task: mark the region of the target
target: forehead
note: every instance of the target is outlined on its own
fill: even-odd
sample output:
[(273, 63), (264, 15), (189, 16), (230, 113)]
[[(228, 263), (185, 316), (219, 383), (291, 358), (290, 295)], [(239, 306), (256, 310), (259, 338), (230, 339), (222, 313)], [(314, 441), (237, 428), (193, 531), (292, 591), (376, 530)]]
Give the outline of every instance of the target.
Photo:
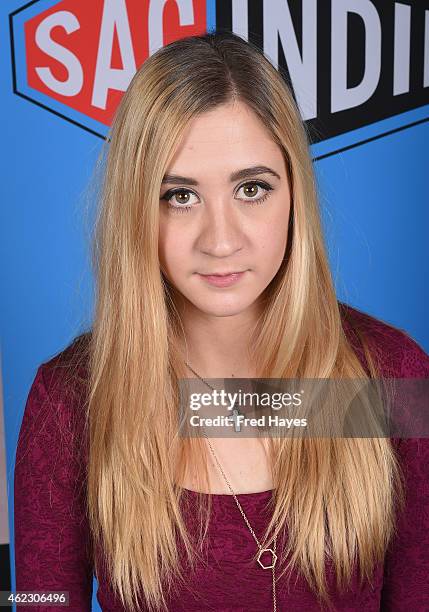
[[(181, 164), (221, 161), (242, 158), (243, 163), (256, 156), (260, 161), (263, 156), (271, 160), (282, 157), (280, 149), (257, 115), (247, 106), (241, 102), (236, 102), (220, 106), (196, 117), (189, 123), (177, 148), (171, 166)], [(246, 160), (242, 156), (247, 156)]]

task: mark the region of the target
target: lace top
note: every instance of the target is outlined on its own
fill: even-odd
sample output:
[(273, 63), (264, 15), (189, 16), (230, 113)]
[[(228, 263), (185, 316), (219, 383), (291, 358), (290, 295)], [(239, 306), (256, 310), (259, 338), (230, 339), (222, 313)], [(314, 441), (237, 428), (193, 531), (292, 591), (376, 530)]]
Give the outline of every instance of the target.
[[(85, 509), (85, 447), (79, 429), (83, 422), (82, 403), (79, 394), (65, 393), (61, 380), (74, 350), (72, 345), (55, 357), (39, 366), (27, 399), (17, 447), (15, 471), (15, 551), (17, 591), (70, 591), (69, 612), (83, 612), (91, 610), (94, 567), (91, 561), (92, 544)], [(396, 534), (391, 541), (383, 563), (377, 567), (371, 581), (360, 586), (356, 573), (347, 592), (337, 593), (332, 569), (327, 563), (327, 579), (334, 611), (356, 611), (429, 612), (429, 438), (392, 439), (406, 478), (406, 505), (397, 522)], [(213, 494), (213, 512), (207, 537), (207, 563), (197, 566), (195, 573), (188, 572), (189, 583), (169, 596), (169, 611), (233, 611), (259, 612), (272, 610), (272, 573), (251, 562), (255, 549), (255, 543), (231, 495)], [(379, 362), (383, 376), (399, 378), (429, 378), (429, 356), (404, 332), (348, 306), (340, 303), (344, 329), (357, 353), (365, 365), (356, 330), (364, 333), (371, 344), (371, 352)], [(287, 583), (286, 575), (277, 585), (278, 611), (290, 610), (307, 612), (324, 610), (302, 577), (297, 575)], [(266, 508), (273, 491), (237, 495), (256, 534), (263, 534), (270, 518)], [(112, 590), (104, 566), (99, 563), (97, 599), (103, 612), (123, 612), (124, 608)], [(183, 498), (186, 509), (186, 520), (191, 530), (194, 519), (192, 505), (196, 499), (196, 493), (185, 488)], [(39, 605), (30, 607), (18, 606), (16, 610), (55, 611), (60, 607)], [(281, 536), (277, 543), (278, 550), (282, 542)]]

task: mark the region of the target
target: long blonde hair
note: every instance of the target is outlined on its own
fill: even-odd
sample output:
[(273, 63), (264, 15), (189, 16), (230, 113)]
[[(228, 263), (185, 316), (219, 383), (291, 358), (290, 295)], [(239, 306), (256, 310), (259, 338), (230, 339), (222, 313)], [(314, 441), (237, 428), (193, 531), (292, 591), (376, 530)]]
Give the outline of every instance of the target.
[[(255, 112), (283, 152), (289, 171), (292, 193), (288, 243), (282, 265), (264, 294), (265, 310), (254, 332), (254, 354), (259, 378), (365, 378), (369, 377), (345, 336), (328, 264), (319, 215), (317, 195), (306, 130), (287, 82), (256, 47), (227, 32), (183, 38), (160, 49), (138, 69), (117, 110), (102, 156), (106, 155), (99, 214), (96, 220), (93, 259), (97, 288), (94, 321), (90, 339), (87, 420), (89, 439), (88, 476), (88, 514), (94, 539), (104, 549), (110, 581), (123, 602), (132, 610), (140, 592), (153, 610), (166, 605), (165, 596), (174, 579), (184, 581), (179, 562), (176, 537), (181, 538), (189, 561), (195, 564), (207, 527), (211, 496), (199, 496), (200, 535), (197, 544), (187, 532), (180, 505), (182, 489), (176, 485), (190, 459), (199, 466), (200, 491), (208, 485), (205, 449), (200, 439), (186, 440), (178, 436), (178, 380), (187, 376), (178, 347), (183, 329), (158, 260), (159, 196), (162, 178), (189, 122), (199, 114), (235, 100), (243, 101)], [(290, 553), (292, 566), (300, 570), (316, 594), (328, 601), (325, 570), (326, 550), (332, 559), (340, 588), (347, 584), (357, 558), (362, 576), (370, 577), (375, 564), (382, 559), (395, 526), (395, 499), (402, 499), (401, 473), (389, 438), (332, 438), (274, 439), (270, 448), (274, 487), (273, 515), (265, 535), (267, 546), (271, 540), (267, 536), (277, 521), (279, 531), (287, 523), (288, 541), (283, 558)], [(366, 348), (371, 377), (378, 373)]]

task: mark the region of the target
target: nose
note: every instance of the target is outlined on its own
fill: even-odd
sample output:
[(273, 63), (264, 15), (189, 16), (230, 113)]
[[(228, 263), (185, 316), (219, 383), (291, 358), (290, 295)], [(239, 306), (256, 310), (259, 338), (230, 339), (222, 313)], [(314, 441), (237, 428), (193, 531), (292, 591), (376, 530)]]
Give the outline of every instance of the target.
[(202, 217), (202, 226), (198, 237), (197, 246), (200, 251), (205, 254), (220, 258), (229, 257), (243, 248), (244, 242), (244, 236), (238, 213), (228, 199), (224, 200), (218, 200), (210, 202), (206, 205)]

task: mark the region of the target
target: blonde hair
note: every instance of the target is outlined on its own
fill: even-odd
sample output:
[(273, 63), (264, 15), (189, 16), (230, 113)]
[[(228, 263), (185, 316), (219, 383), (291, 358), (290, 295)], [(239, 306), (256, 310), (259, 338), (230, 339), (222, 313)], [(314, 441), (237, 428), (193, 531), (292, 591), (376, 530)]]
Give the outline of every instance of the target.
[[(175, 580), (184, 581), (179, 562), (176, 537), (180, 537), (192, 567), (199, 556), (210, 513), (210, 495), (198, 495), (199, 537), (196, 543), (187, 531), (180, 504), (182, 490), (177, 484), (191, 458), (199, 467), (200, 491), (207, 486), (207, 459), (201, 439), (185, 439), (178, 437), (178, 380), (187, 376), (180, 352), (181, 322), (158, 260), (159, 196), (162, 178), (189, 122), (199, 114), (237, 100), (245, 103), (261, 120), (283, 152), (289, 170), (292, 198), (288, 243), (281, 267), (264, 293), (265, 310), (254, 331), (254, 354), (259, 378), (365, 378), (369, 377), (345, 336), (327, 259), (319, 215), (316, 188), (306, 129), (286, 80), (257, 48), (229, 32), (182, 38), (160, 49), (138, 69), (117, 110), (105, 147), (107, 158), (94, 240), (94, 267), (97, 286), (95, 317), (90, 339), (87, 420), (89, 439), (88, 474), (88, 514), (94, 539), (104, 549), (110, 581), (124, 604), (133, 610), (140, 592), (151, 610), (166, 606), (165, 596)], [(274, 535), (266, 537), (275, 524), (288, 528), (287, 550), (281, 552), (282, 559), (291, 553), (290, 567), (299, 568), (316, 594), (328, 601), (325, 570), (326, 550), (332, 559), (339, 587), (346, 586), (357, 558), (362, 576), (370, 577), (374, 564), (382, 560), (395, 525), (394, 497), (402, 498), (401, 473), (389, 439), (382, 438), (273, 439), (270, 450), (275, 492), (272, 505), (273, 515), (263, 540), (268, 547)], [(366, 347), (370, 376), (377, 377), (377, 370)]]

